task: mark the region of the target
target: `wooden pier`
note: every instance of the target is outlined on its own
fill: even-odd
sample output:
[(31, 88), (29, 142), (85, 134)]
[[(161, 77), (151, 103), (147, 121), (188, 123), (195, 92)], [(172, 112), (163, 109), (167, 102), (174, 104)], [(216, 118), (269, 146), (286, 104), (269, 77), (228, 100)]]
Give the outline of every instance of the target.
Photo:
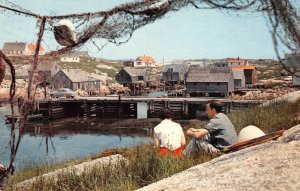
[[(81, 97), (70, 99), (65, 98), (57, 99), (46, 99), (38, 100), (38, 113), (43, 114), (44, 117), (48, 119), (53, 120), (65, 117), (74, 117), (78, 116), (85, 117), (108, 118), (128, 119), (133, 118), (139, 118), (139, 113), (144, 113), (149, 118), (154, 118), (159, 117), (161, 109), (167, 107), (173, 110), (176, 119), (191, 119), (200, 118), (205, 116), (205, 103), (213, 98), (158, 98), (136, 97), (118, 97)], [(263, 103), (263, 101), (240, 101), (225, 99), (219, 99), (223, 104), (224, 112), (228, 113), (235, 110), (257, 106)], [(145, 107), (139, 107), (141, 103), (147, 106)]]

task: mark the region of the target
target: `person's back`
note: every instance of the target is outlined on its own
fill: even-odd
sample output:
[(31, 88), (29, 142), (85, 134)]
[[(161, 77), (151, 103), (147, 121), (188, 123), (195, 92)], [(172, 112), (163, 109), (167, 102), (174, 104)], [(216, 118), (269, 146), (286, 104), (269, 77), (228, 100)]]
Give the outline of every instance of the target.
[(182, 150), (186, 143), (185, 137), (181, 126), (177, 123), (172, 121), (173, 112), (168, 108), (166, 108), (161, 111), (161, 118), (163, 119), (160, 124), (157, 125), (154, 129), (154, 133), (153, 137), (154, 141), (154, 145), (158, 148), (159, 148), (159, 154), (166, 154), (171, 153), (177, 155), (182, 156)]
[(154, 132), (160, 142), (160, 147), (164, 147), (170, 149), (168, 150), (173, 151), (178, 148), (181, 147), (183, 132), (182, 128), (181, 128), (180, 124), (174, 122), (169, 119), (164, 119), (161, 123), (154, 128)]

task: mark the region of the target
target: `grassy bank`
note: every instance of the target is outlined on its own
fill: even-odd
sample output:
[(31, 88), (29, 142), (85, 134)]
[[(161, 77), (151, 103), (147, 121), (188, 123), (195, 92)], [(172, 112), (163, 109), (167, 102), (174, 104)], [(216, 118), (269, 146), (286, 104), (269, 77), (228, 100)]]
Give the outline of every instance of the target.
[[(212, 159), (214, 157), (203, 154), (194, 159), (167, 157), (158, 157), (154, 148), (149, 145), (142, 146), (133, 148), (112, 150), (93, 157), (95, 158), (117, 153), (121, 154), (129, 160), (129, 164), (120, 164), (115, 166), (97, 167), (79, 176), (72, 173), (60, 175), (58, 182), (51, 180), (44, 181), (40, 180), (26, 190), (133, 190), (170, 176), (175, 173), (179, 172), (196, 165)], [(300, 98), (296, 103), (290, 103), (285, 101), (276, 103), (266, 107), (258, 107), (231, 113), (229, 116), (239, 132), (241, 128), (251, 124), (260, 127), (266, 133), (272, 132), (281, 129), (287, 129), (296, 124), (295, 118), (299, 111)], [(58, 168), (64, 167), (82, 162), (83, 160), (76, 160), (68, 163), (46, 166), (38, 166), (18, 172), (10, 178), (6, 190), (16, 190), (13, 185), (17, 182), (33, 177)], [(91, 158), (84, 160), (90, 160)]]

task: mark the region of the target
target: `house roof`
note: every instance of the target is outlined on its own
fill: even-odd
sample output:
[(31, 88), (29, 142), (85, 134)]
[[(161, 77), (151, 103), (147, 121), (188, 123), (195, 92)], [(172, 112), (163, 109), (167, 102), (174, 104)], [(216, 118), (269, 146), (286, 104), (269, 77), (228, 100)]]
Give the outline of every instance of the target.
[(51, 71), (52, 67), (56, 65), (56, 63), (54, 62), (47, 62), (45, 63), (38, 63), (37, 67), (37, 71)]
[(73, 82), (80, 82), (95, 81), (99, 81), (99, 80), (92, 77), (90, 77), (83, 71), (79, 69), (62, 69), (61, 71)]
[(232, 71), (230, 68), (226, 67), (208, 67), (206, 68), (194, 68), (190, 69), (189, 74), (188, 72), (187, 82), (229, 82), (232, 75)]
[(73, 53), (79, 56), (89, 56), (89, 55), (88, 51), (74, 51)]
[(24, 42), (5, 42), (2, 50), (5, 52), (12, 51), (25, 51), (26, 47), (26, 43)]
[[(36, 45), (31, 43), (32, 44), (27, 44), (27, 46), (30, 52), (31, 51), (35, 51), (36, 49)], [(43, 49), (42, 45), (40, 45), (40, 51), (44, 51), (44, 47)]]
[(145, 76), (147, 74), (147, 70), (142, 68), (134, 68), (130, 67), (126, 67), (122, 69), (125, 70), (129, 75), (133, 77), (140, 76)]
[(150, 56), (140, 56), (135, 60), (137, 61), (150, 62), (154, 63), (156, 61)]
[(165, 65), (164, 68), (163, 73), (169, 72), (168, 71), (168, 69), (173, 69), (173, 72), (178, 72), (178, 74), (181, 70), (181, 68), (186, 67), (182, 64), (171, 64), (169, 65)]
[(236, 79), (241, 79), (245, 78), (244, 74), (244, 70), (242, 69), (234, 69), (236, 70), (232, 70), (233, 74), (233, 78)]
[(232, 63), (237, 62), (235, 63), (245, 62), (248, 60), (246, 59), (238, 59), (240, 58), (236, 59), (231, 58), (227, 59), (226, 58), (225, 62), (229, 63), (227, 62)]
[(251, 69), (249, 70), (255, 70), (256, 68), (256, 66), (252, 66), (248, 65), (249, 66), (228, 66), (234, 70), (237, 69), (249, 69), (247, 70)]
[(69, 52), (64, 54), (60, 57), (65, 57), (78, 58), (79, 56), (77, 53), (73, 52)]

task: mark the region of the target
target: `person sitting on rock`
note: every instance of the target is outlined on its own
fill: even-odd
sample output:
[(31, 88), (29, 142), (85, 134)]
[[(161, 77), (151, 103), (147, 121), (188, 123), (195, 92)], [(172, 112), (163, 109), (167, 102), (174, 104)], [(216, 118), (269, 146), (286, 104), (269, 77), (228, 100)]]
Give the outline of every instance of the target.
[(166, 108), (161, 110), (161, 118), (163, 119), (160, 124), (157, 125), (154, 129), (154, 133), (153, 137), (154, 141), (154, 145), (158, 148), (159, 148), (159, 155), (163, 155), (170, 154), (179, 156), (183, 156), (182, 153), (184, 147), (186, 143), (186, 140), (181, 125), (177, 123), (172, 121), (173, 116), (173, 112), (168, 108)]
[(237, 133), (233, 125), (230, 120), (222, 111), (222, 105), (220, 101), (216, 100), (210, 100), (206, 105), (206, 114), (210, 120), (208, 124), (204, 128), (198, 129), (190, 128), (186, 133), (186, 135), (192, 138), (192, 139), (186, 147), (182, 153), (187, 157), (193, 156), (198, 153), (203, 151), (209, 154), (219, 154), (224, 148), (237, 142)]

